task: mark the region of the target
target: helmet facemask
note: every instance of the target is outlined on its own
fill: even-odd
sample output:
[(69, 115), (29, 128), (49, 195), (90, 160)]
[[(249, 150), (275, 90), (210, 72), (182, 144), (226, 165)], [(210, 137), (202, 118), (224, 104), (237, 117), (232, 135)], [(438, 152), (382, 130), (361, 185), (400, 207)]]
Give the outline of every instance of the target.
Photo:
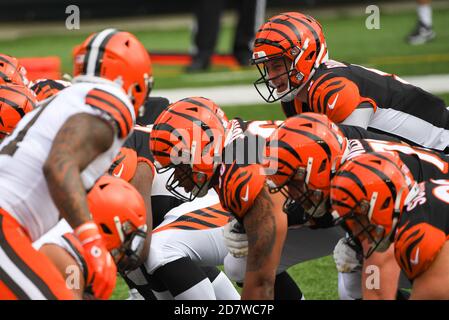
[[(141, 258), (143, 251), (147, 235), (147, 226), (145, 225), (138, 227), (134, 226), (129, 220), (121, 223), (118, 216), (114, 217), (114, 222), (122, 244), (117, 248), (112, 249), (110, 252), (120, 272), (125, 273), (133, 270), (139, 267), (142, 262)], [(107, 230), (102, 229), (107, 234)]]
[[(266, 102), (270, 103), (290, 97), (291, 99), (294, 98), (302, 87), (299, 85), (304, 78), (304, 75), (298, 72), (295, 68), (294, 62), (286, 58), (281, 54), (275, 54), (277, 55), (267, 56), (257, 59), (253, 59), (252, 61), (257, 67), (261, 77), (254, 82), (254, 85), (259, 94)], [(274, 83), (283, 77), (286, 77), (286, 89), (279, 93)], [(279, 73), (275, 76), (270, 78), (268, 70), (267, 63), (276, 65)]]
[[(206, 174), (202, 172), (193, 172), (191, 166), (187, 164), (178, 164), (169, 166), (162, 169), (156, 169), (159, 174), (166, 172), (171, 169), (173, 169), (173, 171), (166, 183), (166, 189), (174, 196), (178, 199), (182, 201), (192, 201), (198, 197), (202, 197), (206, 195), (209, 189), (209, 181)], [(187, 187), (191, 190), (186, 190)]]
[[(391, 230), (388, 235), (384, 226), (372, 222), (373, 213), (378, 197), (378, 193), (374, 192), (369, 202), (365, 199), (357, 203), (356, 205), (349, 209), (349, 213), (342, 218), (338, 219), (336, 223), (340, 223), (344, 224), (349, 233), (351, 238), (355, 241), (359, 240), (360, 241), (368, 240), (370, 246), (363, 258), (369, 258), (375, 251), (384, 252), (388, 249), (393, 241), (394, 236), (396, 232), (397, 225), (400, 214), (400, 209), (399, 207), (402, 190), (396, 200), (392, 215), (392, 225)], [(391, 197), (387, 197), (381, 207), (381, 210), (388, 208), (390, 205)]]
[(319, 218), (328, 212), (329, 202), (329, 197), (321, 190), (317, 189), (313, 189), (309, 187), (311, 167), (313, 162), (312, 158), (309, 158), (307, 168), (299, 167), (294, 175), (291, 176), (282, 186), (275, 188), (270, 188), (270, 193), (281, 192), (286, 199), (283, 206), (284, 212), (288, 214), (303, 213), (302, 216), (303, 224), (313, 218)]

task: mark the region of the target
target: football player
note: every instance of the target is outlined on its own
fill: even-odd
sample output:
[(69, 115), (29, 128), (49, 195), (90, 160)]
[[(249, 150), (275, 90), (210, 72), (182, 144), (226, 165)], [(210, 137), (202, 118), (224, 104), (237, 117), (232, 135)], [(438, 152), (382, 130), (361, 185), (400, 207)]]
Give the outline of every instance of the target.
[[(101, 235), (118, 268), (122, 272), (135, 268), (138, 264), (144, 248), (144, 242), (147, 234), (146, 213), (143, 197), (130, 184), (121, 179), (106, 175), (100, 178), (88, 194), (87, 198), (90, 211), (95, 222), (98, 226)], [(43, 236), (33, 243), (33, 247), (49, 257), (66, 281), (72, 284), (72, 289), (78, 299), (82, 299), (89, 291), (92, 279), (88, 279), (87, 268), (82, 245), (73, 233), (72, 229), (65, 219), (61, 219), (58, 224)], [(77, 283), (73, 278), (75, 274), (82, 275)]]
[(115, 285), (116, 267), (105, 245), (97, 226), (90, 216), (85, 193), (107, 169), (132, 130), (135, 120), (135, 114), (148, 95), (152, 81), (152, 72), (150, 59), (144, 46), (131, 34), (113, 29), (107, 29), (89, 36), (74, 52), (74, 77), (72, 86), (62, 91), (43, 105), (29, 113), (20, 122), (13, 133), (0, 144), (0, 185), (2, 189), (0, 221), (0, 266), (3, 271), (0, 277), (0, 298), (39, 299), (70, 299), (74, 296), (66, 287), (63, 279), (49, 259), (32, 247), (32, 241), (36, 240), (57, 223), (60, 217), (65, 218), (84, 248), (88, 279), (93, 279), (92, 288), (94, 297), (106, 299), (110, 296)]
[[(223, 264), (224, 257), (228, 252), (222, 241), (222, 226), (227, 223), (228, 214), (220, 208), (215, 208), (219, 201), (213, 191), (206, 199), (202, 199), (187, 205), (183, 205), (183, 201), (173, 196), (165, 187), (167, 180), (171, 175), (171, 171), (160, 174), (154, 171), (153, 157), (149, 149), (149, 141), (151, 134), (151, 127), (136, 126), (134, 131), (115, 159), (109, 171), (114, 175), (128, 181), (135, 186), (144, 197), (147, 208), (147, 213), (151, 215), (147, 222), (156, 228), (151, 236), (151, 246), (147, 247), (146, 252), (149, 256), (146, 265), (133, 272), (122, 274), (125, 280), (131, 288), (136, 288), (146, 300), (153, 298), (153, 291), (156, 299), (238, 299), (239, 295), (224, 274), (215, 268), (204, 266), (215, 266)], [(179, 273), (180, 269), (189, 271), (189, 278)], [(158, 111), (152, 110), (151, 114)]]
[[(379, 152), (397, 152), (410, 169), (415, 179), (421, 181), (433, 178), (449, 178), (449, 159), (446, 155), (426, 149), (410, 146), (404, 143), (369, 139), (346, 139), (350, 137), (365, 137), (386, 138), (379, 135), (374, 135), (360, 128), (342, 125), (337, 126), (324, 115), (305, 113), (288, 119), (274, 132), (267, 142), (268, 167), (272, 170), (268, 174), (267, 180), (270, 186), (271, 192), (282, 192), (286, 198), (284, 209), (288, 215), (294, 215), (299, 217), (299, 222), (313, 227), (328, 227), (333, 225), (333, 220), (330, 214), (329, 205), (330, 179), (342, 163), (357, 155), (372, 151)], [(373, 264), (388, 266), (390, 261), (382, 262), (386, 255), (374, 255), (364, 263), (368, 265)], [(377, 292), (364, 290), (364, 297), (383, 294), (383, 291)], [(394, 298), (395, 289), (386, 291), (390, 298)], [(393, 273), (387, 273), (386, 283), (396, 283), (387, 279)]]
[(27, 113), (31, 111), (36, 107), (37, 101), (35, 94), (24, 85), (12, 84), (4, 84), (0, 86), (0, 141), (12, 133), (17, 124), (25, 115)]
[(334, 122), (359, 126), (368, 130), (394, 136), (408, 143), (443, 151), (449, 153), (449, 113), (443, 100), (423, 90), (408, 83), (394, 75), (356, 65), (329, 60), (327, 46), (321, 25), (313, 17), (296, 12), (288, 12), (273, 17), (260, 27), (254, 42), (252, 63), (258, 66), (261, 76), (255, 83), (257, 90), (267, 102), (281, 100), (281, 105), (287, 117), (309, 111), (325, 114)]
[(367, 248), (366, 256), (378, 251), (383, 252), (394, 244), (394, 252), (397, 262), (413, 283), (410, 299), (449, 299), (449, 277), (447, 271), (449, 267), (449, 234), (447, 209), (449, 184), (449, 180), (431, 180), (418, 184), (407, 167), (395, 153), (366, 153), (346, 162), (336, 174), (331, 183), (330, 199), (334, 216), (350, 229), (353, 237), (362, 241)]
[[(257, 237), (253, 222), (265, 221), (262, 225), (267, 227), (259, 235), (271, 232), (277, 225), (281, 228), (287, 227), (285, 214), (282, 213), (282, 196), (269, 194), (264, 187), (264, 179), (262, 167), (258, 164), (265, 144), (265, 140), (277, 125), (271, 121), (247, 122), (237, 119), (227, 121), (222, 110), (207, 98), (194, 97), (181, 100), (173, 104), (156, 120), (151, 136), (150, 147), (155, 159), (156, 168), (160, 172), (175, 169), (168, 182), (167, 188), (182, 198), (181, 191), (187, 192), (189, 196), (183, 200), (192, 200), (207, 193), (207, 189), (214, 188), (219, 195), (222, 207), (235, 215), (239, 221), (244, 223), (246, 231), (250, 228), (248, 243), (257, 242), (257, 250), (252, 251), (250, 246), (244, 284), (243, 298), (273, 298), (273, 289), (268, 289), (270, 284), (274, 284), (276, 276), (276, 268), (279, 263), (273, 262), (272, 266), (262, 265), (266, 255), (273, 255), (273, 259), (280, 259), (283, 238), (269, 237)], [(294, 258), (290, 257), (289, 266), (298, 263), (298, 250), (294, 250)], [(329, 234), (336, 242), (341, 235)], [(264, 272), (271, 267), (274, 267), (274, 271)], [(266, 206), (274, 210), (262, 210)], [(258, 277), (262, 277), (264, 281), (257, 281)], [(259, 218), (259, 212), (266, 215)], [(261, 254), (255, 254), (261, 249)], [(297, 297), (302, 298), (300, 293)]]

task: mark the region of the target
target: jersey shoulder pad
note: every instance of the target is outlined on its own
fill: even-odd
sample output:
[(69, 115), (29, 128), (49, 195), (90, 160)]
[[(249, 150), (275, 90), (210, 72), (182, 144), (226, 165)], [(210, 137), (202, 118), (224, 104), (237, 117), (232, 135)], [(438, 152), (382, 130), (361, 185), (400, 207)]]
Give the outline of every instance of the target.
[(232, 164), (222, 164), (220, 171), (218, 190), (220, 201), (224, 209), (229, 211), (235, 215), (238, 218), (242, 219), (246, 213), (252, 206), (255, 200), (262, 189), (264, 187), (265, 179), (262, 166), (258, 164), (240, 165), (234, 161)]
[(112, 165), (110, 166), (109, 173), (116, 177), (118, 177), (128, 182), (134, 177), (136, 171), (138, 159), (136, 151), (130, 148), (126, 147), (122, 147), (117, 155), (114, 159)]
[(414, 279), (426, 271), (430, 266), (447, 240), (445, 233), (441, 230), (425, 222), (414, 223), (410, 221), (406, 221), (404, 225), (398, 229), (395, 239), (395, 255), (397, 262), (410, 280)]
[(311, 111), (313, 112), (325, 114), (334, 122), (339, 123), (345, 120), (359, 105), (359, 104), (365, 100), (361, 98), (358, 86), (351, 80), (341, 75), (336, 74), (335, 71), (327, 71), (311, 82), (308, 92), (308, 104)]
[(107, 113), (115, 122), (118, 131), (118, 135), (121, 139), (126, 138), (133, 128), (134, 122), (132, 107), (129, 102), (124, 100), (116, 94), (104, 89), (98, 88), (93, 88), (87, 92), (85, 99), (85, 103), (95, 109), (97, 109)]

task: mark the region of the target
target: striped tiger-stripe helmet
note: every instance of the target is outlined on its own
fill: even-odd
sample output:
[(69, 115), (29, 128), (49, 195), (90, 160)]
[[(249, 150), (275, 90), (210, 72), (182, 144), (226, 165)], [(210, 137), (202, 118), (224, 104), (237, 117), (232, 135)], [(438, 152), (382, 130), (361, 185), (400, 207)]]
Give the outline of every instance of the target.
[[(222, 109), (212, 101), (203, 97), (188, 97), (172, 104), (156, 119), (150, 137), (150, 148), (155, 160), (155, 166), (158, 172), (162, 172), (174, 167), (174, 172), (167, 182), (167, 189), (180, 199), (190, 201), (198, 196), (202, 196), (207, 192), (209, 183), (221, 159), (228, 120)], [(190, 195), (186, 198), (182, 192), (177, 191), (177, 187), (182, 187)], [(191, 188), (186, 187), (185, 183), (190, 183)]]
[[(294, 203), (311, 207), (307, 210), (308, 218), (319, 216), (318, 213), (323, 214), (321, 206), (328, 198), (332, 174), (339, 166), (343, 155), (346, 149), (347, 141), (340, 129), (324, 115), (313, 113), (304, 113), (287, 119), (278, 129), (274, 131), (267, 141), (266, 155), (268, 159), (266, 163), (267, 183), (271, 192), (281, 191), (287, 199), (283, 209), (287, 211), (289, 206)], [(312, 195), (316, 200), (310, 202)]]
[[(274, 16), (261, 26), (255, 37), (252, 60), (252, 64), (257, 64), (261, 77), (253, 83), (257, 90), (264, 100), (268, 102), (273, 102), (283, 98), (288, 95), (295, 96), (309, 80), (315, 71), (327, 58), (327, 47), (324, 35), (320, 23), (310, 16), (297, 12), (288, 12)], [(285, 72), (275, 77), (270, 77), (269, 71), (266, 64), (280, 59), (285, 67)], [(273, 81), (279, 76), (288, 76), (288, 87), (280, 92), (276, 89)]]
[(26, 76), (26, 70), (19, 62), (17, 58), (4, 54), (0, 54), (0, 84), (16, 84), (28, 86), (29, 82)]
[(17, 124), (25, 115), (27, 113), (31, 111), (36, 107), (37, 101), (35, 94), (27, 86), (11, 84), (9, 85), (0, 85), (0, 138), (3, 138), (8, 135), (13, 131)]
[(83, 76), (87, 78), (94, 77), (99, 77), (113, 81), (121, 85), (130, 98), (134, 106), (136, 113), (144, 103), (152, 88), (153, 80), (152, 66), (148, 52), (142, 44), (135, 36), (130, 33), (113, 29), (107, 29), (91, 35), (80, 45), (75, 47), (73, 51), (74, 63), (74, 76)]
[(331, 182), (330, 198), (333, 217), (351, 231), (352, 237), (361, 240), (368, 239), (371, 245), (365, 256), (369, 257), (375, 250), (384, 251), (388, 248), (393, 239), (400, 214), (404, 205), (416, 195), (418, 187), (410, 171), (395, 152), (369, 152), (357, 156), (345, 162), (337, 172)]

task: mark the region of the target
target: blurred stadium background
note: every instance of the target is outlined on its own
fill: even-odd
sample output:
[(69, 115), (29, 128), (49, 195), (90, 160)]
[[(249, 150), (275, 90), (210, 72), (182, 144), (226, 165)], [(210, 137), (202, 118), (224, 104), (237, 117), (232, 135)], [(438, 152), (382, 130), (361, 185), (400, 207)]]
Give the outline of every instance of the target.
[[(90, 33), (106, 27), (114, 27), (135, 33), (153, 55), (155, 84), (154, 95), (170, 92), (166, 90), (183, 89), (196, 94), (207, 87), (228, 87), (238, 85), (253, 93), (252, 83), (258, 75), (256, 69), (249, 67), (242, 68), (231, 62), (214, 64), (210, 71), (192, 74), (184, 73), (185, 65), (157, 59), (160, 53), (189, 53), (193, 20), (190, 1), (173, 0), (169, 2), (157, 0), (83, 0), (77, 1), (55, 0), (1, 0), (0, 5), (0, 52), (20, 57), (55, 57), (56, 67), (64, 73), (71, 73), (71, 49)], [(268, 0), (266, 17), (288, 10), (304, 11), (316, 17), (323, 25), (331, 58), (375, 68), (404, 77), (414, 79), (426, 79), (431, 82), (428, 88), (449, 102), (449, 1), (433, 1), (434, 29), (437, 35), (435, 40), (425, 45), (419, 46), (408, 45), (404, 40), (416, 23), (415, 1), (411, 1), (291, 0)], [(337, 274), (331, 256), (294, 266), (289, 271), (300, 285), (307, 299), (337, 299)], [(225, 109), (229, 117), (237, 116), (250, 120), (282, 119), (283, 115), (278, 104), (265, 104), (261, 98), (258, 102), (225, 104)], [(230, 0), (230, 6), (223, 17), (222, 26), (217, 52), (223, 54), (230, 53), (235, 17)], [(65, 26), (66, 17), (65, 8), (72, 4), (78, 5), (81, 13), (80, 30), (67, 30)], [(368, 16), (365, 12), (366, 7), (374, 3), (380, 7), (380, 29), (367, 30), (365, 21)], [(127, 290), (123, 282), (119, 281), (113, 299), (127, 298)], [(35, 67), (45, 66), (45, 61)]]

